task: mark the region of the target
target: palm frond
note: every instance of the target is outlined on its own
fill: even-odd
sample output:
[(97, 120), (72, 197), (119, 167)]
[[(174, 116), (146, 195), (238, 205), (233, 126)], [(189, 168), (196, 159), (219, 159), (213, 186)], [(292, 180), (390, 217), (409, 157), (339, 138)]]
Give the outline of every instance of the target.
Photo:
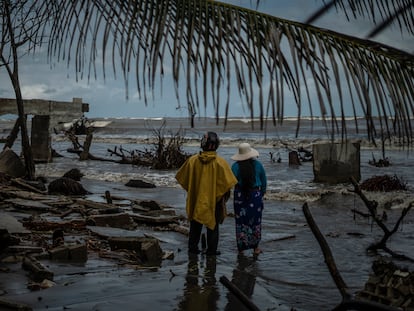
[[(269, 118), (276, 124), (284, 120), (288, 96), (295, 100), (300, 121), (304, 106), (309, 107), (310, 114), (329, 118), (332, 132), (347, 135), (343, 126), (348, 106), (352, 106), (354, 120), (359, 118), (359, 109), (363, 112), (369, 137), (373, 139), (385, 129), (387, 135), (397, 135), (410, 144), (413, 140), (411, 120), (414, 114), (414, 56), (389, 46), (265, 14), (231, 5), (209, 0), (160, 0), (146, 1), (72, 0), (68, 1), (40, 1), (35, 10), (48, 17), (48, 22), (38, 35), (49, 34), (48, 46), (49, 56), (75, 65), (79, 78), (95, 76), (97, 56), (101, 57), (102, 64), (111, 61), (114, 74), (121, 71), (127, 90), (130, 75), (133, 70), (136, 77), (138, 91), (147, 104), (149, 92), (153, 91), (157, 77), (163, 77), (169, 68), (175, 85), (178, 104), (181, 100), (180, 95), (183, 89), (190, 114), (198, 113), (211, 104), (215, 108), (217, 120), (224, 109), (226, 117), (231, 103), (231, 89), (235, 85), (252, 118), (260, 117), (262, 129)], [(356, 12), (372, 8), (357, 1), (348, 0), (356, 7)], [(379, 117), (383, 122), (380, 129), (375, 128), (374, 117)], [(311, 92), (316, 93), (316, 103), (312, 100)], [(389, 8), (388, 1), (378, 1)], [(314, 86), (309, 84), (308, 80), (313, 81)]]
[(326, 3), (316, 12), (305, 21), (305, 23), (310, 24), (314, 22), (331, 10), (332, 6), (345, 13), (345, 14), (349, 21), (352, 18), (368, 18), (374, 22), (377, 26), (368, 34), (367, 38), (371, 38), (379, 33), (392, 24), (397, 25), (401, 31), (406, 31), (413, 35), (414, 33), (414, 2), (411, 0), (395, 0), (391, 1), (387, 0), (331, 0)]

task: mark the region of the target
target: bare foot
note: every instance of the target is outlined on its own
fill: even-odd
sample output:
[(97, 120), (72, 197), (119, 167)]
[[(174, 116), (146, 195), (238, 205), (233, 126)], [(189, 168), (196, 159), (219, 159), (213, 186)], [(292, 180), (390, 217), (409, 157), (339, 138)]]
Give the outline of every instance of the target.
[(254, 250), (254, 255), (258, 255), (262, 253), (263, 251), (261, 249), (257, 248)]

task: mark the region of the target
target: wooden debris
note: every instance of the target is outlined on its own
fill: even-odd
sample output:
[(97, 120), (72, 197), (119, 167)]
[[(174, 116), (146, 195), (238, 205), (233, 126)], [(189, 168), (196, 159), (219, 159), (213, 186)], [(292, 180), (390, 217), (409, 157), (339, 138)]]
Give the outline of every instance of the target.
[(31, 230), (38, 231), (53, 231), (57, 229), (69, 230), (78, 229), (85, 229), (86, 227), (86, 220), (71, 220), (73, 221), (65, 222), (58, 222), (36, 221), (26, 221), (23, 223), (24, 227), (25, 227)]
[(28, 200), (30, 199), (13, 198), (15, 199), (8, 199), (3, 201), (8, 202), (9, 202), (13, 204), (16, 208), (21, 209), (29, 210), (48, 211), (52, 209), (52, 207), (48, 205), (38, 201)]
[(105, 191), (105, 197), (106, 201), (108, 204), (112, 204), (113, 203), (111, 195), (109, 191), (107, 191), (109, 190)]
[(375, 176), (364, 181), (360, 184), (360, 188), (363, 190), (370, 191), (375, 191), (386, 192), (402, 190), (407, 190), (407, 187), (406, 183), (399, 179), (396, 175), (392, 176), (386, 175), (382, 175), (384, 176)]
[(289, 165), (292, 165), (297, 166), (301, 165), (301, 164), (298, 153), (297, 151), (290, 151), (289, 154)]
[(8, 247), (8, 252), (10, 252), (12, 254), (17, 254), (22, 253), (26, 254), (31, 253), (39, 253), (43, 252), (44, 249), (42, 247), (34, 246), (17, 245), (13, 245)]
[(363, 290), (358, 292), (356, 295), (357, 298), (377, 301), (382, 303), (388, 305), (400, 308), (403, 310), (414, 310), (414, 272), (410, 272), (396, 266), (394, 263), (380, 259), (375, 261), (374, 262), (372, 268), (373, 272), (366, 283)]
[(46, 188), (42, 182), (32, 181), (27, 181), (21, 178), (15, 178), (11, 180), (12, 184), (16, 184), (21, 187), (27, 190), (38, 193), (42, 194), (46, 194), (48, 193)]
[(369, 160), (368, 164), (373, 166), (380, 167), (387, 167), (391, 165), (391, 164), (388, 158), (386, 156), (384, 159), (380, 159), (377, 161), (374, 156), (374, 154), (372, 154), (372, 160)]
[(107, 226), (115, 228), (133, 229), (136, 228), (136, 225), (132, 218), (130, 214), (124, 213), (118, 213), (120, 214), (99, 215), (95, 215), (89, 216), (88, 220), (87, 221), (89, 225), (102, 226), (104, 227)]

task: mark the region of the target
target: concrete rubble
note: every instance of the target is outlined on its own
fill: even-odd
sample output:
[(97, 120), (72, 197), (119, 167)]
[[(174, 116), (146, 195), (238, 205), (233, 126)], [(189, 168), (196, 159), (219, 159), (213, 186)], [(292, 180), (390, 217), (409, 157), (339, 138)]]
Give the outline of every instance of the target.
[[(76, 196), (50, 195), (39, 190), (34, 192), (26, 190), (21, 179), (19, 183), (13, 182), (13, 178), (3, 175), (0, 191), (0, 266), (8, 262), (21, 263), (21, 268), (27, 272), (27, 288), (37, 290), (53, 286), (54, 272), (47, 267), (47, 261), (83, 263), (93, 254), (108, 260), (115, 261), (120, 265), (132, 266), (136, 269), (156, 269), (161, 266), (163, 260), (173, 259), (175, 253), (170, 250), (162, 250), (160, 240), (156, 236), (158, 231), (162, 240), (162, 233), (172, 231), (187, 234), (188, 230), (184, 224), (184, 217), (176, 215), (173, 209), (153, 201), (130, 200), (111, 196), (111, 203), (98, 202)], [(0, 299), (0, 308), (31, 310), (26, 306), (18, 306), (8, 301)], [(2, 277), (7, 277), (8, 269), (1, 269)], [(123, 202), (117, 206), (117, 201)], [(125, 202), (129, 202), (128, 207)]]

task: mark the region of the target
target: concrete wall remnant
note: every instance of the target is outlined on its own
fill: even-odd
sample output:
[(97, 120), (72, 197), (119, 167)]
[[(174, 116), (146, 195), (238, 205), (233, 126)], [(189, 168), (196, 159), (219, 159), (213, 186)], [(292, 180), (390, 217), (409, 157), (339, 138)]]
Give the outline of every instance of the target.
[(52, 161), (51, 142), (51, 137), (49, 134), (50, 115), (35, 115), (32, 120), (31, 140), (31, 144), (34, 161), (40, 163), (48, 163)]
[(360, 169), (360, 146), (359, 142), (345, 141), (341, 143), (326, 143), (313, 145), (313, 162), (314, 180), (315, 182), (336, 183), (345, 183), (349, 182), (352, 176), (357, 181), (361, 180)]

